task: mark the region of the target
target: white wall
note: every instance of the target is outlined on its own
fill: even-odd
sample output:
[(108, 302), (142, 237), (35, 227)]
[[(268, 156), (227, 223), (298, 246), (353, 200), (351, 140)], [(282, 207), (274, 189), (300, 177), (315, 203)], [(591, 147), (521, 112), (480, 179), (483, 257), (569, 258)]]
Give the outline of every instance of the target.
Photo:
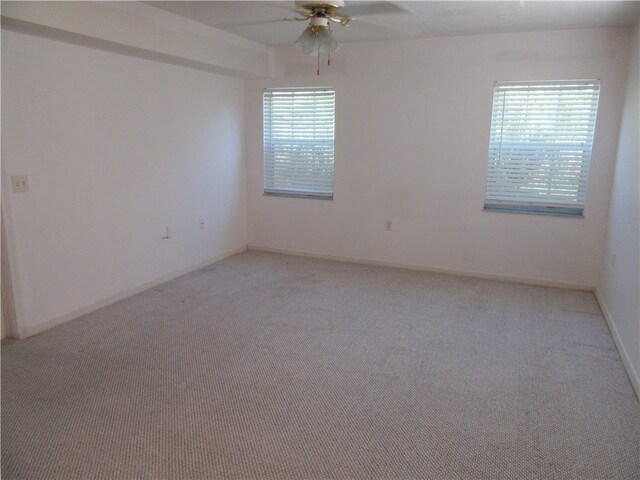
[[(244, 155), (244, 81), (48, 40), (2, 30), (2, 191), (17, 316), (22, 335), (33, 333), (140, 287), (246, 247), (246, 222)], [(30, 191), (26, 193), (10, 193), (10, 175), (28, 174)], [(173, 229), (173, 239), (161, 239), (167, 225)], [(205, 219), (206, 229), (199, 230), (199, 218)]]
[[(551, 32), (449, 37), (411, 41), (347, 44), (316, 77), (314, 60), (293, 49), (280, 49), (276, 55), (277, 79), (246, 82), (249, 246), (355, 258), (449, 270), (528, 279), (593, 288), (597, 282), (604, 243), (611, 180), (623, 100), (630, 29), (593, 29)], [(584, 219), (482, 212), (493, 86), (496, 80), (536, 80), (601, 78), (602, 86), (598, 121)], [(261, 88), (271, 86), (303, 86), (332, 85), (336, 87), (336, 132), (335, 200), (329, 201), (268, 197), (262, 196)], [(392, 219), (393, 231), (385, 232), (384, 219)]]
[[(630, 29), (594, 29), (554, 32), (451, 37), (392, 43), (348, 44), (316, 78), (313, 60), (290, 48), (278, 51), (278, 77), (272, 80), (243, 81), (5, 31), (2, 35), (2, 194), (18, 319), (24, 334), (33, 333), (138, 288), (245, 247), (247, 239), (252, 246), (354, 258), (587, 287), (596, 285), (605, 242), (608, 205), (628, 61)], [(601, 78), (602, 89), (593, 160), (584, 219), (482, 212), (493, 81), (560, 78)], [(334, 201), (262, 197), (261, 90), (263, 86), (335, 85), (337, 92), (336, 184)], [(9, 176), (28, 173), (31, 192), (10, 194)], [(248, 220), (245, 214), (244, 144), (247, 150)], [(173, 239), (161, 240), (165, 226), (173, 227)], [(393, 221), (393, 231), (384, 232), (385, 218)], [(200, 232), (197, 219), (205, 218), (206, 228)]]
[(633, 44), (634, 48), (629, 58), (629, 74), (618, 147), (610, 208), (606, 249), (603, 257), (602, 274), (597, 290), (597, 294), (630, 377), (640, 398), (640, 213), (640, 192), (639, 188), (640, 174), (640, 98), (639, 94), (640, 76), (640, 42), (639, 27), (636, 26)]

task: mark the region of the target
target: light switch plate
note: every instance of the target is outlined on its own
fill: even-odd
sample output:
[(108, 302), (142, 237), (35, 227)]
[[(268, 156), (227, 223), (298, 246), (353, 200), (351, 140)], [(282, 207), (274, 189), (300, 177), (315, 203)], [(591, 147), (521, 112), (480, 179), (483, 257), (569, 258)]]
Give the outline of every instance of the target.
[(28, 179), (27, 175), (12, 175), (11, 178), (12, 186), (12, 190), (14, 193), (29, 192)]

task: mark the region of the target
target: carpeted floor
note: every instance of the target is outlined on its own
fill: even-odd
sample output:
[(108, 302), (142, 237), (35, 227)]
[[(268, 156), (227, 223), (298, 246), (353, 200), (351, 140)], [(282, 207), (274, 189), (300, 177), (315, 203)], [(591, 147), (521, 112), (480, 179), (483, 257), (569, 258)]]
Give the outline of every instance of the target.
[(23, 341), (2, 343), (2, 479), (173, 479), (278, 478), (571, 479), (640, 478), (640, 408), (593, 295), (586, 293), (247, 251)]

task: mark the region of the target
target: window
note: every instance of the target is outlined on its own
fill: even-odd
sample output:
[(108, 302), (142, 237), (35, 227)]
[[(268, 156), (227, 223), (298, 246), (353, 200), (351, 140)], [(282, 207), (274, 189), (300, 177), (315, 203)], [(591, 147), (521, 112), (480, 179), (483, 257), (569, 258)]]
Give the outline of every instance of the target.
[(331, 88), (297, 88), (295, 89), (266, 89), (263, 93), (263, 137), (264, 159), (264, 193), (268, 195), (278, 195), (333, 199), (334, 161), (335, 105), (335, 90)]
[(586, 81), (520, 82), (499, 82), (495, 83), (490, 137), (488, 169), (485, 196), (485, 210), (496, 210), (581, 216), (583, 212), (589, 167), (591, 156), (600, 86), (600, 81)]

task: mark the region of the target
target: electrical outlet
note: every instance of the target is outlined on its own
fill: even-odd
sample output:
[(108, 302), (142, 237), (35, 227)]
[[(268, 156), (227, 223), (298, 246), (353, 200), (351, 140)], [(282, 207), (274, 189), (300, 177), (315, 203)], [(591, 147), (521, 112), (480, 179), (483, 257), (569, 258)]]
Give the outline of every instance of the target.
[(29, 192), (28, 179), (27, 175), (15, 175), (11, 176), (12, 188), (13, 193)]
[(391, 220), (385, 220), (385, 230), (387, 231), (391, 231), (392, 229), (392, 224)]
[(200, 219), (199, 222), (199, 226), (200, 230), (204, 230), (205, 228), (205, 223), (204, 219)]

